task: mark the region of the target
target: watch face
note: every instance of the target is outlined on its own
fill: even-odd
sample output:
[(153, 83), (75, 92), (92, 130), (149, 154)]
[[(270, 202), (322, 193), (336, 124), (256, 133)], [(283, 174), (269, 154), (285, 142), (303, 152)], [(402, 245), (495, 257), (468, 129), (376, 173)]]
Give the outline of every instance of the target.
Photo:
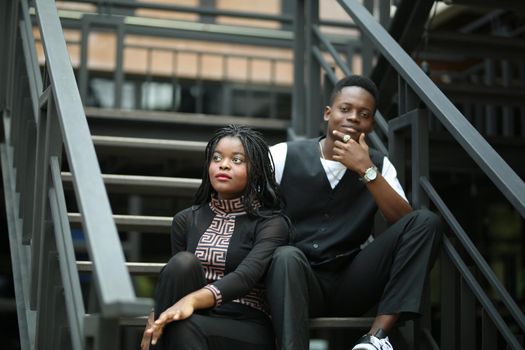
[(366, 170), (365, 175), (365, 176), (368, 181), (372, 181), (376, 179), (377, 175), (377, 172), (375, 168), (370, 168)]

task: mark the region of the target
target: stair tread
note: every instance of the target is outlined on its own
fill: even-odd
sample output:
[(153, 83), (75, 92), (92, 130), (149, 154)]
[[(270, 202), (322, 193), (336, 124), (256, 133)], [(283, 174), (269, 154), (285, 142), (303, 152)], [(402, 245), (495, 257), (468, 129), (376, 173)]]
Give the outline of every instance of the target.
[[(172, 217), (162, 216), (129, 215), (117, 214), (113, 214), (113, 217), (119, 231), (133, 231), (161, 233), (169, 234), (172, 221)], [(68, 213), (69, 221), (72, 227), (81, 227), (82, 219), (80, 213)]]
[[(374, 319), (373, 317), (320, 317), (316, 318), (310, 318), (310, 328), (368, 328), (372, 323)], [(129, 317), (120, 319), (120, 324), (123, 326), (144, 326), (147, 320), (147, 316), (142, 316), (138, 317)]]
[(158, 150), (179, 151), (187, 151), (204, 152), (207, 143), (202, 141), (173, 140), (167, 139), (145, 138), (113, 136), (101, 135), (91, 135), (95, 146), (106, 146), (124, 148), (134, 148)]
[[(181, 188), (179, 187), (197, 189), (201, 182), (201, 179), (177, 177), (150, 176), (138, 175), (115, 174), (102, 174), (103, 181), (107, 185), (127, 185), (161, 187), (174, 187)], [(61, 172), (63, 182), (72, 182), (72, 173), (68, 172)]]
[(240, 124), (249, 126), (253, 128), (262, 129), (270, 129), (285, 130), (289, 125), (289, 120), (255, 118), (251, 117), (242, 117), (218, 115), (210, 115), (190, 113), (154, 111), (132, 110), (127, 110), (86, 107), (85, 111), (87, 118), (93, 118), (144, 122), (159, 123), (188, 124), (198, 126), (212, 126), (221, 127), (228, 124)]

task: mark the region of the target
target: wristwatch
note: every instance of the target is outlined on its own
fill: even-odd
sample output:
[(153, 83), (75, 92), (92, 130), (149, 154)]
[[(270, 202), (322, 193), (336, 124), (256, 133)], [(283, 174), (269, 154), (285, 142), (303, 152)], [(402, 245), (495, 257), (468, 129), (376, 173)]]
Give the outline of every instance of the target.
[(377, 177), (378, 172), (378, 168), (376, 166), (372, 166), (365, 170), (364, 176), (359, 179), (364, 183), (368, 183), (375, 180)]

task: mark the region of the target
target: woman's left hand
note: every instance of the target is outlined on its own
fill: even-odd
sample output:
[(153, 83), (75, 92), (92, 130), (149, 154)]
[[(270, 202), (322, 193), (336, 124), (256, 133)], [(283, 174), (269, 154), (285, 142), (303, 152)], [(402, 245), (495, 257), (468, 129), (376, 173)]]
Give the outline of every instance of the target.
[(194, 307), (191, 298), (184, 297), (176, 303), (162, 313), (160, 314), (159, 318), (155, 321), (151, 327), (146, 330), (147, 334), (151, 335), (151, 342), (154, 346), (162, 334), (164, 328), (168, 323), (179, 320), (183, 320), (191, 316), (194, 311)]

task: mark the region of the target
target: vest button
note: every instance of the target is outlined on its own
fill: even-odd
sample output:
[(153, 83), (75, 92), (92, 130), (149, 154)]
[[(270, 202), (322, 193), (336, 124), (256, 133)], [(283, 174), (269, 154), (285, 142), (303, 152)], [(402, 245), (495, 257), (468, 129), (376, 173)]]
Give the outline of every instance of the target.
[(313, 248), (317, 248), (320, 246), (316, 243), (314, 243), (313, 246)]
[(320, 229), (321, 232), (325, 232), (326, 230), (326, 228), (324, 227)]

